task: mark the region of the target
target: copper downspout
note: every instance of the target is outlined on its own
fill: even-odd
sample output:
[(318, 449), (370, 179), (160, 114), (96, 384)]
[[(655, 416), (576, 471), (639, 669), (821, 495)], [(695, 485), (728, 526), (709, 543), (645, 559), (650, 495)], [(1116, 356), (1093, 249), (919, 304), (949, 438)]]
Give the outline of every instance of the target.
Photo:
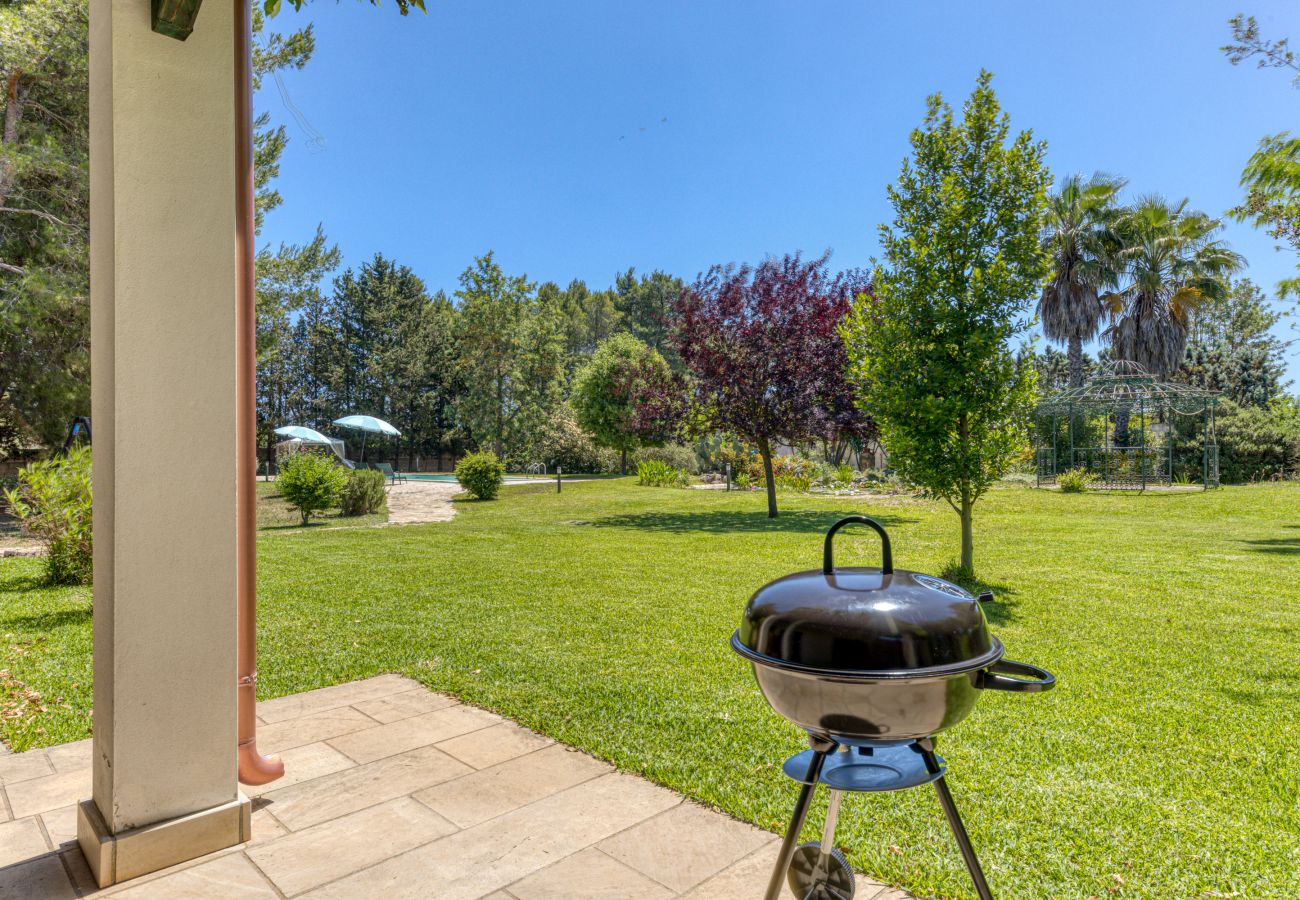
[(256, 532), (255, 505), (256, 441), (255, 375), (256, 353), (254, 215), (254, 175), (252, 125), (251, 6), (248, 0), (234, 0), (234, 66), (236, 202), (236, 515), (238, 750), (238, 780), (245, 785), (262, 785), (284, 776), (284, 766), (279, 757), (260, 756), (256, 747), (256, 584), (255, 580)]

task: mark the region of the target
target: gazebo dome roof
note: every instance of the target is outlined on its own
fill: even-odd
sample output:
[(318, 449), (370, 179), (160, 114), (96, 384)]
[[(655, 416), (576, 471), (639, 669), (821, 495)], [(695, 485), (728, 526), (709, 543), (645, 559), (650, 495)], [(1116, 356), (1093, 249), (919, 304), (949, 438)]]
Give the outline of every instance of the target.
[(1152, 410), (1165, 409), (1182, 415), (1199, 414), (1214, 406), (1221, 397), (1218, 393), (1184, 384), (1162, 381), (1137, 363), (1125, 360), (1115, 360), (1103, 364), (1098, 374), (1081, 386), (1066, 389), (1045, 397), (1039, 404), (1038, 411), (1042, 414), (1141, 408)]

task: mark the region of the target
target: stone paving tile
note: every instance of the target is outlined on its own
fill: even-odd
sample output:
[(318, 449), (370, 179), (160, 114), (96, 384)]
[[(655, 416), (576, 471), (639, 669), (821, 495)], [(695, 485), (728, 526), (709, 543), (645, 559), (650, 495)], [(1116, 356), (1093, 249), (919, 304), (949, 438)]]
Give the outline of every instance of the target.
[(563, 857), (652, 816), (679, 802), (680, 798), (641, 779), (611, 773), (401, 855), (306, 895), (314, 898), (383, 896), (384, 900), (436, 897), (440, 900), (474, 900), (502, 888)]
[(62, 862), (57, 854), (50, 853), (21, 863), (0, 868), (0, 900), (72, 900), (78, 896), (69, 881)]
[(363, 701), (352, 704), (354, 708), (380, 723), (387, 723), (433, 711), (458, 704), (454, 698), (431, 691), (421, 686), (416, 689), (376, 699)]
[(463, 763), (432, 747), (426, 747), (264, 794), (271, 812), (283, 825), (295, 831), (392, 799), (423, 789), (474, 771)]
[(469, 827), (614, 771), (612, 767), (592, 757), (560, 745), (554, 745), (538, 751), (416, 793), (415, 797), (461, 827)]
[(255, 803), (251, 818), (252, 838), (246, 846), (253, 847), (273, 841), (289, 833), (287, 829), (275, 819), (269, 809), (259, 808)]
[(114, 893), (114, 897), (123, 900), (211, 900), (215, 898), (239, 898), (243, 900), (256, 900), (260, 898), (280, 898), (277, 893), (247, 857), (240, 853), (231, 853), (205, 863)]
[(258, 750), (266, 755), (322, 741), (362, 729), (375, 727), (376, 721), (349, 705), (264, 726), (257, 729)]
[(0, 757), (0, 785), (7, 785), (55, 773), (44, 751), (37, 750)]
[(290, 896), (342, 877), (453, 832), (456, 827), (424, 805), (408, 797), (400, 798), (326, 822), (249, 850), (248, 855), (279, 889)]
[(65, 772), (76, 771), (89, 768), (92, 764), (93, 758), (93, 742), (91, 738), (80, 741), (56, 746), (47, 749), (47, 755), (56, 772)]
[(509, 886), (508, 890), (518, 900), (571, 900), (580, 896), (586, 900), (667, 900), (677, 894), (595, 848), (589, 848), (568, 857)]
[(262, 786), (240, 786), (247, 796), (256, 797), (354, 767), (355, 762), (323, 742), (290, 749), (279, 754), (285, 766), (285, 775), (278, 780)]
[(771, 839), (771, 834), (692, 803), (683, 803), (665, 813), (603, 841), (598, 848), (621, 862), (678, 892), (684, 891), (751, 853)]
[(327, 742), (333, 747), (359, 763), (367, 763), (402, 752), (429, 745), (502, 722), (500, 717), (473, 707), (458, 705), (346, 734)]
[(0, 866), (7, 866), (45, 853), (50, 849), (35, 816), (11, 821), (0, 825)]
[[(267, 753), (282, 751), (288, 775), (272, 785), (242, 790), (254, 799), (252, 841), (100, 891), (75, 843), (76, 802), (90, 795), (90, 741), (0, 758), (0, 900), (114, 896), (130, 900), (309, 896), (398, 900), (405, 896), (446, 900), (668, 900), (750, 900), (762, 896), (779, 844), (777, 837), (687, 802), (675, 794), (496, 716), (427, 690), (409, 679), (388, 675), (263, 703), (259, 746)], [(909, 900), (908, 894), (859, 876), (855, 900)]]
[(368, 700), (408, 691), (422, 685), (405, 677), (390, 674), (364, 680), (336, 685), (259, 703), (258, 714), (262, 721), (269, 724), (300, 717)]
[(20, 818), (44, 812), (75, 803), (91, 795), (92, 777), (89, 767), (83, 769), (66, 772), (23, 781), (5, 787), (13, 817)]
[(484, 769), (553, 744), (553, 740), (509, 721), (437, 743), (438, 748), (477, 769)]
[(40, 817), (51, 842), (56, 849), (63, 844), (76, 842), (77, 814), (77, 808), (75, 804), (42, 813)]

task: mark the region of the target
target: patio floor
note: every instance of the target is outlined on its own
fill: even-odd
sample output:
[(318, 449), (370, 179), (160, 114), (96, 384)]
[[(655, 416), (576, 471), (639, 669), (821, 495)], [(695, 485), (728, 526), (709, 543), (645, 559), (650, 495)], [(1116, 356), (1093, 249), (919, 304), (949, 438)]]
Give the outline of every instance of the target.
[[(75, 803), (90, 796), (90, 740), (1, 758), (0, 899), (105, 896), (128, 898), (416, 898), (510, 900), (657, 900), (678, 897), (723, 900), (760, 899), (778, 847), (776, 836), (685, 800), (681, 796), (487, 712), (459, 703), (398, 675), (386, 675), (260, 703), (259, 747), (284, 756), (286, 777), (262, 789), (244, 789), (254, 800), (253, 841), (102, 891), (96, 890), (75, 838)], [(905, 900), (909, 895), (860, 877), (855, 900)]]

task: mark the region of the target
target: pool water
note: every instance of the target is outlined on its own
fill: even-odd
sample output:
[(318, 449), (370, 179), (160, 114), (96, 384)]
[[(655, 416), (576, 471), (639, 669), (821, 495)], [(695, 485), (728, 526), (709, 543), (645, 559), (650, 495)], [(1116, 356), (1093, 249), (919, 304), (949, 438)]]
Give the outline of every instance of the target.
[[(408, 479), (414, 481), (456, 482), (457, 480), (455, 476), (451, 474), (429, 473), (401, 473)], [(525, 476), (507, 476), (503, 479), (508, 482), (515, 481), (531, 481), (536, 479)]]

